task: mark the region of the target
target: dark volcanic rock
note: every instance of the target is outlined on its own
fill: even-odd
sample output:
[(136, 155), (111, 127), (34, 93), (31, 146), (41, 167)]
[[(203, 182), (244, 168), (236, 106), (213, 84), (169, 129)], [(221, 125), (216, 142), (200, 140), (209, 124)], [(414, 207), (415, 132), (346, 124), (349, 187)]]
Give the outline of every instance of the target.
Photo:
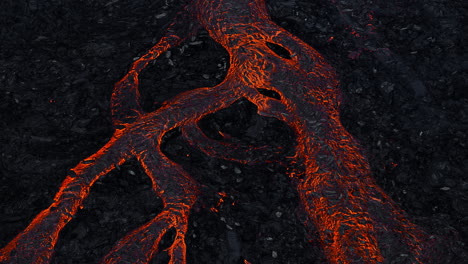
[[(461, 263), (467, 258), (468, 228), (468, 98), (467, 81), (468, 59), (465, 48), (466, 8), (463, 1), (347, 1), (269, 0), (268, 5), (274, 21), (319, 50), (339, 72), (344, 101), (341, 120), (363, 146), (378, 182), (409, 215), (428, 232), (444, 240), (444, 245), (435, 245), (435, 251), (440, 253), (438, 263)], [(113, 85), (125, 73), (130, 62), (156, 42), (179, 7), (178, 1), (90, 1), (19, 1), (5, 0), (0, 3), (0, 191), (0, 248), (27, 225), (36, 214), (49, 205), (68, 169), (103, 145), (112, 134), (109, 101)], [(282, 163), (247, 166), (209, 158), (187, 145), (176, 133), (165, 142), (165, 153), (184, 165), (203, 185), (203, 194), (191, 216), (188, 239), (189, 263), (239, 263), (244, 258), (253, 263), (325, 263), (315, 238), (306, 238), (295, 191), (291, 188)], [(161, 209), (161, 203), (151, 190), (151, 183), (134, 161), (130, 161), (97, 183), (79, 214), (64, 230), (58, 244), (54, 263), (96, 263), (122, 235), (154, 217)], [(227, 53), (202, 30), (198, 36), (159, 58), (141, 76), (144, 109), (152, 111), (164, 101), (186, 90), (220, 83), (229, 67)], [(201, 123), (209, 135), (210, 129), (228, 134), (235, 140), (252, 144), (272, 144), (283, 149), (287, 156), (295, 139), (280, 121), (259, 118), (248, 104), (240, 103), (207, 118)], [(162, 254), (153, 263), (165, 263)], [(400, 263), (397, 256), (387, 263)]]

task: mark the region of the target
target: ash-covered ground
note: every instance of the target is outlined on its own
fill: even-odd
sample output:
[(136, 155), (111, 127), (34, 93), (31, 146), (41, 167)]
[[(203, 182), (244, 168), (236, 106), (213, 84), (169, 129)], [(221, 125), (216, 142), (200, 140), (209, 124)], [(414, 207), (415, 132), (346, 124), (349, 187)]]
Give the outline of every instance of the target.
[[(318, 50), (338, 71), (344, 98), (341, 120), (362, 145), (378, 183), (408, 214), (413, 221), (442, 241), (437, 263), (461, 263), (468, 258), (468, 137), (468, 57), (466, 51), (466, 5), (461, 0), (347, 1), (269, 0), (268, 4), (273, 20)], [(123, 76), (132, 60), (150, 48), (159, 38), (180, 6), (175, 1), (123, 0), (44, 0), (2, 0), (0, 6), (0, 248), (25, 228), (35, 215), (48, 206), (69, 169), (105, 144), (113, 132), (110, 119), (109, 101), (113, 85)], [(191, 215), (188, 242), (189, 263), (240, 263), (243, 258), (254, 264), (277, 263), (326, 263), (315, 238), (308, 238), (302, 223), (297, 195), (288, 180), (281, 162), (248, 166), (207, 157), (187, 145), (175, 131), (167, 137), (164, 149), (168, 156), (182, 164), (202, 184), (203, 194)], [(108, 175), (94, 186), (83, 208), (62, 232), (52, 263), (96, 263), (120, 237), (154, 217), (161, 209), (161, 201), (151, 192), (151, 183), (135, 161), (130, 161)], [(154, 110), (165, 100), (185, 90), (215, 85), (223, 79), (229, 64), (227, 53), (202, 30), (197, 36), (158, 58), (140, 77), (145, 110)], [(202, 123), (205, 132), (221, 131), (240, 141), (258, 144), (274, 144), (285, 149), (284, 157), (288, 156), (295, 139), (289, 129), (279, 121), (258, 116), (254, 107), (245, 101), (240, 101), (231, 107), (205, 118)], [(404, 263), (404, 256), (393, 255), (386, 263)], [(168, 258), (161, 253), (152, 263), (165, 263)], [(167, 247), (171, 239), (169, 234), (162, 245)]]

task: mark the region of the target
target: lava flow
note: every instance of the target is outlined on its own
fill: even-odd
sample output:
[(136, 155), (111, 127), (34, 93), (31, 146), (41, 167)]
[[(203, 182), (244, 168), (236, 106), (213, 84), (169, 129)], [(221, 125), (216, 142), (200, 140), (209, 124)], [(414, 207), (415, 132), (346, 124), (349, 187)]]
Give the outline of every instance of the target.
[[(322, 248), (330, 263), (384, 263), (387, 252), (395, 250), (408, 256), (408, 262), (421, 263), (426, 261), (426, 235), (406, 218), (403, 211), (377, 186), (371, 175), (371, 171), (356, 142), (341, 124), (339, 117), (340, 94), (335, 72), (317, 51), (271, 21), (263, 0), (193, 0), (188, 2), (159, 42), (131, 65), (129, 72), (115, 85), (111, 103), (115, 132), (111, 140), (96, 153), (85, 159), (72, 169), (62, 184), (51, 205), (34, 218), (30, 225), (0, 251), (0, 262), (5, 263), (49, 263), (61, 230), (77, 212), (95, 182), (110, 171), (130, 158), (136, 157), (152, 182), (153, 189), (163, 202), (164, 208), (155, 218), (122, 238), (103, 259), (101, 263), (148, 263), (158, 252), (159, 241), (169, 229), (176, 229), (174, 243), (166, 250), (172, 263), (187, 263), (185, 238), (189, 213), (199, 194), (199, 185), (181, 166), (164, 155), (161, 149), (162, 138), (171, 129), (180, 128), (184, 137), (192, 144), (210, 156), (246, 163), (251, 163), (252, 154), (263, 148), (233, 146), (208, 138), (197, 124), (203, 117), (227, 107), (243, 97), (257, 106), (259, 115), (277, 118), (292, 128), (296, 137), (295, 156), (291, 158), (297, 166), (289, 169), (289, 175), (299, 195), (302, 207), (307, 216), (307, 224), (313, 224), (318, 232)], [(148, 64), (170, 48), (175, 47), (197, 32), (200, 27), (207, 30), (210, 36), (228, 51), (230, 58), (230, 67), (224, 80), (218, 86), (200, 88), (185, 92), (167, 101), (155, 112), (145, 113), (139, 102), (139, 75)], [(385, 241), (390, 238), (400, 242), (398, 249), (389, 248)]]

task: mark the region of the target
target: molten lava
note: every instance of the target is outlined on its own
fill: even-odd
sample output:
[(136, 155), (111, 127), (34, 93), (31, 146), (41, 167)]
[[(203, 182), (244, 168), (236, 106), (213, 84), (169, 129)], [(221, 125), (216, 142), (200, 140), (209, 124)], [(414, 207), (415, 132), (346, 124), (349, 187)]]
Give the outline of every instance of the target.
[[(256, 105), (260, 115), (276, 118), (286, 123), (294, 131), (297, 142), (293, 161), (301, 166), (289, 169), (289, 175), (299, 195), (302, 206), (308, 216), (307, 221), (316, 227), (323, 250), (330, 263), (384, 263), (383, 242), (386, 237), (396, 237), (406, 249), (401, 252), (412, 256), (411, 262), (423, 263), (426, 235), (406, 218), (404, 214), (373, 180), (369, 166), (357, 143), (341, 124), (339, 117), (340, 93), (335, 72), (317, 51), (270, 20), (264, 0), (192, 0), (187, 3), (159, 42), (131, 65), (129, 72), (116, 84), (112, 96), (111, 107), (115, 130), (113, 137), (105, 146), (72, 169), (62, 184), (51, 205), (34, 218), (29, 226), (0, 251), (0, 262), (5, 263), (49, 263), (61, 230), (77, 212), (95, 182), (110, 171), (132, 157), (136, 157), (151, 180), (153, 189), (163, 201), (164, 207), (161, 213), (144, 225), (123, 237), (102, 260), (103, 263), (148, 263), (157, 252), (160, 240), (169, 229), (176, 229), (174, 243), (166, 250), (172, 263), (186, 263), (185, 235), (190, 211), (199, 194), (199, 185), (180, 165), (166, 157), (161, 150), (162, 137), (171, 129), (180, 128), (185, 139), (208, 155), (250, 164), (262, 148), (236, 146), (208, 138), (197, 124), (203, 117), (227, 107), (243, 97)], [(199, 28), (205, 28), (211, 37), (228, 51), (230, 58), (230, 68), (223, 82), (216, 86), (200, 88), (183, 93), (165, 102), (161, 108), (149, 113), (143, 112), (139, 98), (139, 75), (152, 60), (196, 33)]]

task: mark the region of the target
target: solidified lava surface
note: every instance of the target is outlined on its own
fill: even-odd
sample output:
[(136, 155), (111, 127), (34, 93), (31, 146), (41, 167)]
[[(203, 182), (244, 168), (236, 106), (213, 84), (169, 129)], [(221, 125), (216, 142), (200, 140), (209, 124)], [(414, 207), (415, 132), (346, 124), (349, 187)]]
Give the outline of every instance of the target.
[[(468, 150), (467, 146), (468, 116), (468, 58), (463, 44), (466, 18), (461, 1), (351, 1), (289, 1), (267, 1), (270, 13), (274, 21), (318, 50), (338, 70), (344, 101), (341, 118), (346, 127), (361, 143), (379, 184), (408, 214), (413, 221), (429, 233), (446, 238), (441, 263), (460, 263), (468, 257)], [(35, 215), (49, 205), (67, 170), (102, 146), (112, 134), (109, 103), (113, 85), (127, 70), (130, 62), (157, 41), (180, 5), (175, 1), (90, 1), (1, 1), (0, 6), (0, 154), (0, 249), (26, 226)], [(189, 146), (175, 130), (165, 139), (164, 150), (167, 155), (181, 164), (202, 184), (202, 194), (191, 215), (187, 242), (189, 263), (238, 263), (239, 256), (253, 263), (325, 263), (317, 241), (308, 239), (302, 223), (297, 194), (291, 186), (281, 163), (250, 166), (209, 158)], [(151, 192), (151, 183), (137, 163), (130, 161), (108, 175), (95, 186), (78, 215), (64, 228), (57, 246), (53, 263), (95, 263), (125, 234), (154, 217), (161, 209), (161, 201)], [(186, 90), (219, 84), (229, 67), (226, 52), (203, 31), (160, 57), (141, 77), (145, 111), (155, 109), (164, 101)], [(285, 150), (286, 157), (294, 141), (291, 131), (277, 120), (258, 116), (253, 105), (241, 100), (229, 108), (206, 117), (201, 123), (205, 132), (220, 131), (238, 141), (253, 144), (272, 144)], [(375, 28), (371, 38), (360, 42), (353, 29), (365, 28), (369, 20)], [(414, 89), (427, 89), (423, 97), (414, 97)], [(375, 50), (390, 50), (391, 56), (379, 55)], [(169, 234), (162, 242), (169, 246), (171, 238)], [(153, 263), (165, 263), (162, 254)], [(403, 263), (394, 255), (394, 263)]]

